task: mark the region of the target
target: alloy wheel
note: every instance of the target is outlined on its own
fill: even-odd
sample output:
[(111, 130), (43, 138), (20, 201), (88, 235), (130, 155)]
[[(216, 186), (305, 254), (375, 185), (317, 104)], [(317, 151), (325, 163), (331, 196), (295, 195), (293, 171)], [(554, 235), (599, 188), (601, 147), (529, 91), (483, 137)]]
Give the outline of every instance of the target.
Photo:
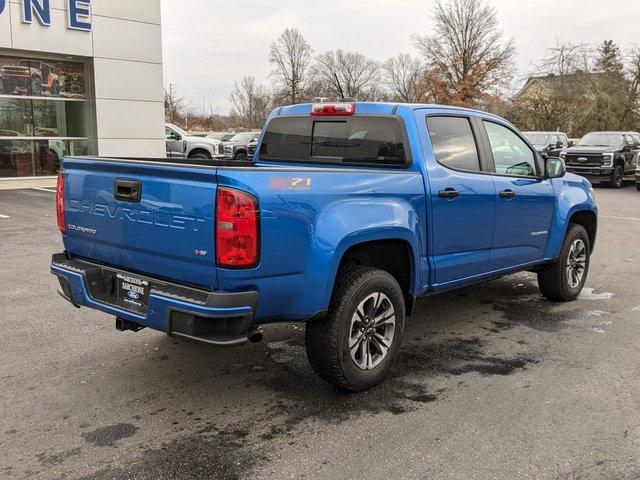
[(567, 280), (571, 288), (577, 288), (583, 280), (587, 265), (587, 249), (583, 239), (576, 239), (571, 245), (568, 256), (566, 270)]
[(366, 297), (357, 307), (351, 321), (349, 341), (349, 349), (351, 358), (358, 368), (365, 371), (374, 369), (386, 358), (393, 343), (396, 326), (395, 308), (385, 293), (375, 292)]

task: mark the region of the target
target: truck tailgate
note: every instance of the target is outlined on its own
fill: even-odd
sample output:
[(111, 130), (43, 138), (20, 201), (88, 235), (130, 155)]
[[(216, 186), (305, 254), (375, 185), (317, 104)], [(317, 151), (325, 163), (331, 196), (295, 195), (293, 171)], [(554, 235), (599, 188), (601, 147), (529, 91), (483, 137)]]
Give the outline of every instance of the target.
[(209, 289), (217, 289), (215, 254), (214, 216), (217, 184), (217, 171), (216, 167), (168, 164), (157, 162), (129, 161), (87, 158), (65, 158), (63, 165), (65, 176), (65, 216), (67, 228), (64, 240), (66, 251), (70, 255), (128, 271)]

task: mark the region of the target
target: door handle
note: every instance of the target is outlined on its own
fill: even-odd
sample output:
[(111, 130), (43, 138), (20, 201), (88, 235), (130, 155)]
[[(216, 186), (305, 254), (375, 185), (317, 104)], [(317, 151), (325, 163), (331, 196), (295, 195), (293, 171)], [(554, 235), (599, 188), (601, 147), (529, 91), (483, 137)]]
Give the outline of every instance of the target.
[(450, 199), (454, 199), (460, 196), (460, 192), (452, 188), (448, 188), (446, 189), (438, 192), (438, 196), (441, 198)]
[(516, 192), (513, 191), (513, 190), (507, 189), (509, 190), (505, 190), (499, 193), (500, 198), (508, 200), (510, 200), (516, 197)]
[(140, 180), (116, 179), (114, 189), (114, 198), (122, 201), (134, 203), (140, 203), (141, 195), (141, 184)]

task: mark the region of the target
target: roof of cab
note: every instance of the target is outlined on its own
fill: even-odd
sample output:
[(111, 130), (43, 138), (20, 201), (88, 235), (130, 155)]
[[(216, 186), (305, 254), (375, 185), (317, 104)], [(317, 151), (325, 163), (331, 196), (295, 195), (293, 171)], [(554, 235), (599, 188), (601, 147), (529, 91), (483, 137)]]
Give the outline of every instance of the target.
[[(466, 112), (499, 119), (499, 116), (486, 112), (474, 109), (454, 106), (435, 104), (416, 104), (402, 103), (380, 102), (347, 102), (356, 104), (356, 114), (373, 115), (392, 115), (400, 108), (406, 108), (414, 110), (421, 109), (427, 109)], [(313, 103), (305, 103), (279, 107), (273, 111), (272, 116), (306, 116), (310, 114)], [(336, 102), (325, 102), (328, 103), (338, 103)]]

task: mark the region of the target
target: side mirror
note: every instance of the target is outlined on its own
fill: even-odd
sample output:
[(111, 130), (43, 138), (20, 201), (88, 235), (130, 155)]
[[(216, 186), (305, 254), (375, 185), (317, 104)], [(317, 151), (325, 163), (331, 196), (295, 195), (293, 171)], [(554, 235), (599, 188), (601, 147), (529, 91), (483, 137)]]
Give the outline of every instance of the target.
[(555, 147), (556, 149), (560, 149), (564, 147), (564, 145), (562, 141), (557, 141)]
[(172, 133), (171, 136), (171, 140), (180, 141), (182, 140), (182, 137), (178, 134), (176, 133)]
[(552, 157), (546, 158), (545, 167), (545, 178), (549, 179), (556, 178), (563, 178), (566, 174), (566, 166), (564, 160), (558, 158)]
[(571, 140), (569, 140), (568, 145), (568, 147), (572, 147), (574, 146), (574, 142)]

